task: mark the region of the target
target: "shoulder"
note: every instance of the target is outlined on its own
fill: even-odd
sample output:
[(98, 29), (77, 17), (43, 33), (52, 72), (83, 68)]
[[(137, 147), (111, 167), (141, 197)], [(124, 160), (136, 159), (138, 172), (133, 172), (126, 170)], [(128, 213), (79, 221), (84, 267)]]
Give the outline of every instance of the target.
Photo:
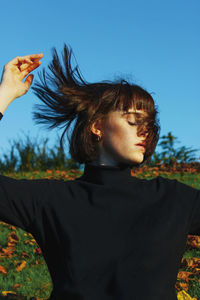
[(66, 187), (70, 185), (70, 181), (64, 181), (62, 178), (61, 180), (57, 179), (48, 179), (44, 178), (36, 179), (27, 179), (25, 178), (19, 179), (7, 176), (1, 175), (0, 173), (0, 196), (2, 192), (3, 193), (5, 194), (5, 192), (8, 196), (13, 197), (13, 198), (17, 196), (23, 198), (29, 197), (30, 198), (36, 198), (40, 200), (40, 202), (45, 202), (47, 199), (54, 198), (59, 195), (64, 193), (66, 191)]
[(134, 177), (133, 176), (134, 180), (135, 181), (141, 185), (143, 189), (150, 189), (154, 191), (154, 192), (158, 191), (169, 192), (179, 193), (183, 195), (186, 193), (186, 195), (196, 193), (194, 192), (198, 191), (189, 185), (180, 181), (177, 179), (170, 179), (165, 177), (159, 176), (156, 177), (151, 179), (142, 179)]
[(133, 176), (132, 175), (131, 181), (136, 183), (144, 187), (144, 188), (147, 187), (147, 188), (152, 187), (158, 189), (166, 186), (166, 187), (170, 185), (172, 186), (174, 183), (174, 179), (170, 179), (160, 176), (154, 177), (156, 178), (152, 178), (146, 179), (148, 178), (140, 178)]

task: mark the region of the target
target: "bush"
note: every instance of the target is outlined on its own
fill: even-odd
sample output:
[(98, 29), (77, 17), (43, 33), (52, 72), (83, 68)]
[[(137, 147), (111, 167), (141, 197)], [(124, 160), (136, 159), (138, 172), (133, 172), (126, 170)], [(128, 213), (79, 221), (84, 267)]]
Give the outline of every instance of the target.
[[(54, 169), (65, 170), (76, 169), (80, 169), (80, 164), (72, 160), (70, 157), (68, 158), (60, 146), (55, 146), (49, 150), (46, 145), (49, 139), (47, 138), (38, 144), (37, 143), (37, 138), (32, 142), (27, 134), (26, 138), (25, 143), (20, 139), (19, 141), (14, 140), (11, 146), (11, 150), (9, 154), (3, 154), (4, 160), (0, 159), (0, 172), (30, 172), (38, 170), (42, 171)], [(16, 150), (18, 155), (14, 154), (14, 150)], [(55, 145), (60, 145), (59, 140)]]

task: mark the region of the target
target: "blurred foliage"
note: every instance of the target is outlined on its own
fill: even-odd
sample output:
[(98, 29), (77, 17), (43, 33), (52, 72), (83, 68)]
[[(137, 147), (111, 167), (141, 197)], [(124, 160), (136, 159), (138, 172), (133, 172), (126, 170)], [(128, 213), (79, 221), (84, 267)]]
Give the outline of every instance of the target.
[(14, 140), (12, 143), (9, 141), (11, 148), (10, 153), (3, 154), (4, 159), (0, 159), (0, 172), (23, 172), (42, 171), (54, 169), (65, 170), (76, 169), (80, 169), (80, 164), (76, 162), (70, 157), (68, 158), (65, 152), (61, 149), (59, 140), (56, 141), (56, 146), (53, 147), (53, 149), (48, 149), (47, 144), (49, 138), (38, 142), (37, 138), (32, 142), (30, 138), (27, 134), (25, 142), (21, 139), (18, 141)]
[(184, 146), (180, 147), (176, 149), (175, 146), (176, 143), (180, 143), (177, 137), (173, 136), (171, 132), (170, 131), (167, 135), (163, 135), (160, 139), (162, 141), (157, 145), (162, 147), (163, 151), (159, 153), (155, 151), (153, 155), (149, 164), (150, 167), (159, 163), (164, 164), (170, 166), (174, 165), (175, 161), (177, 163), (188, 163), (196, 161), (196, 157), (194, 155), (195, 152), (199, 150), (200, 149), (191, 149), (191, 147), (188, 148)]

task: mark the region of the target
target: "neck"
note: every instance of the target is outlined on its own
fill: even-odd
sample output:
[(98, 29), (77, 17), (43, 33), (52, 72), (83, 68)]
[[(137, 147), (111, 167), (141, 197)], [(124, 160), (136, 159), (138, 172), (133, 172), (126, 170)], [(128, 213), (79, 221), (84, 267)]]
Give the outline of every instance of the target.
[(102, 144), (103, 143), (99, 143), (99, 150), (98, 157), (90, 163), (93, 165), (98, 166), (109, 166), (118, 167), (122, 165), (127, 164), (125, 163), (119, 162), (115, 157), (106, 151), (105, 150)]
[(102, 166), (115, 167), (119, 167), (119, 168), (128, 166), (131, 167), (138, 166), (138, 164), (132, 163), (118, 162), (114, 161), (116, 162), (112, 161), (114, 162), (108, 162), (95, 160), (95, 161), (88, 162), (89, 165), (96, 166)]
[(99, 166), (116, 166), (118, 165), (104, 162), (97, 161), (93, 161), (89, 163), (90, 165)]
[(96, 166), (101, 166), (114, 167), (118, 167), (116, 168), (120, 167), (119, 168), (127, 165), (123, 163), (109, 163), (94, 161), (90, 162), (89, 161), (89, 165)]
[(117, 166), (105, 165), (99, 165), (101, 164), (96, 165), (92, 163), (89, 163), (85, 164), (84, 171), (83, 175), (75, 180), (79, 180), (91, 182), (97, 184), (112, 184), (117, 183), (121, 184), (123, 182), (127, 182), (132, 178), (131, 173), (131, 168), (129, 165), (125, 164), (121, 164)]

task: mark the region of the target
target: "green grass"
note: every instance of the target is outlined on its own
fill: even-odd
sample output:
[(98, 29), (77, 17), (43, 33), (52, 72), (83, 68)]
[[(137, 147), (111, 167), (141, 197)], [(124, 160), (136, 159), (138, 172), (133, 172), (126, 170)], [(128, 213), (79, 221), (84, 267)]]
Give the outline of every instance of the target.
[[(34, 238), (30, 235), (25, 236), (27, 233), (21, 229), (16, 227), (16, 231), (10, 229), (10, 226), (5, 226), (9, 224), (4, 223), (6, 225), (1, 224), (0, 226), (1, 234), (0, 239), (0, 243), (3, 248), (7, 248), (8, 240), (8, 235), (11, 231), (16, 233), (20, 240), (16, 243), (16, 247), (13, 254), (11, 258), (4, 258), (0, 257), (0, 266), (4, 267), (8, 274), (0, 274), (0, 292), (5, 291), (11, 291), (16, 292), (17, 295), (21, 295), (31, 297), (36, 297), (44, 299), (48, 299), (50, 292), (52, 288), (52, 284), (49, 272), (46, 264), (42, 254), (38, 254), (34, 253), (34, 249), (38, 248), (40, 246), (35, 242), (32, 246), (31, 241)], [(16, 268), (22, 261), (26, 261), (26, 265), (21, 271), (17, 272)], [(14, 287), (15, 283), (19, 285), (19, 287)], [(24, 253), (26, 256), (22, 257)]]

